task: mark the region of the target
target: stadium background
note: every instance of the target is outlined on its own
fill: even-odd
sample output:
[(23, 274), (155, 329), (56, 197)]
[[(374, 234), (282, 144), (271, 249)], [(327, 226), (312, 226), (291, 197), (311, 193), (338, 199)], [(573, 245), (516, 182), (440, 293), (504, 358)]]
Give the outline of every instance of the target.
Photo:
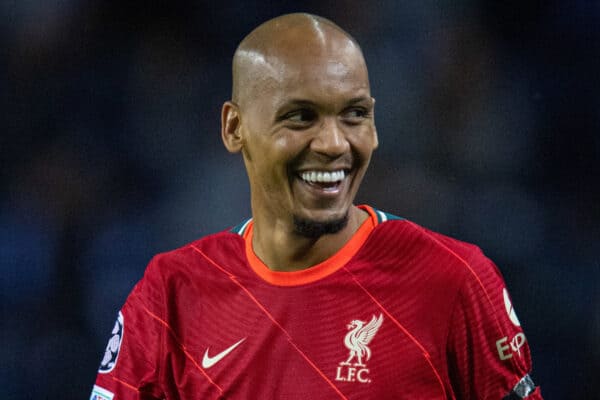
[(281, 13), (303, 10), (328, 16), (350, 32), (361, 42), (369, 65), (381, 144), (358, 199), (438, 231), (480, 245), (502, 270), (532, 346), (535, 381), (543, 386), (546, 399), (592, 399), (600, 393), (600, 307), (599, 280), (600, 214), (599, 133), (600, 9), (599, 2), (375, 1), (248, 1), (244, 2), (52, 0), (8, 1), (0, 4), (0, 87), (2, 98), (0, 233), (2, 324), (0, 391), (2, 399), (87, 398), (117, 311), (153, 254), (178, 247), (200, 236), (236, 224), (249, 214), (248, 187), (241, 160), (225, 152), (219, 137), (219, 108), (230, 92), (230, 59), (239, 40), (258, 23)]

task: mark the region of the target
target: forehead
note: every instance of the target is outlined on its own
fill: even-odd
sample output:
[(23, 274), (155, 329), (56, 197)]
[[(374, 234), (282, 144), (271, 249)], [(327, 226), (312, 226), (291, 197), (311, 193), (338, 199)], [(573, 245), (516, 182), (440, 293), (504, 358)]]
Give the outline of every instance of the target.
[(249, 102), (264, 101), (266, 96), (274, 100), (279, 97), (309, 97), (320, 94), (339, 95), (346, 93), (355, 97), (357, 91), (362, 91), (357, 95), (370, 95), (367, 69), (359, 46), (344, 32), (327, 24), (321, 24), (305, 21), (295, 26), (280, 26), (276, 23), (268, 28), (260, 29), (238, 48), (234, 65), (234, 79), (237, 75), (238, 88)]
[(297, 98), (310, 97), (323, 97), (370, 95), (369, 88), (368, 72), (360, 50), (353, 42), (347, 41), (341, 46), (305, 47), (301, 49), (289, 49), (285, 51), (268, 54), (257, 54), (254, 60), (257, 76), (253, 80), (256, 95), (263, 95), (273, 96), (275, 101), (293, 97)]

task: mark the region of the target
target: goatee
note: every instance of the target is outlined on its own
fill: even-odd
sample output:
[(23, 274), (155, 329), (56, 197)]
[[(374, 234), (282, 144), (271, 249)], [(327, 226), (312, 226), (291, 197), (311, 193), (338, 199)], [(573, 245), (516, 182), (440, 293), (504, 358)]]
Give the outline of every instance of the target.
[(296, 216), (293, 217), (294, 219), (295, 232), (300, 235), (307, 238), (316, 239), (326, 234), (334, 234), (340, 231), (347, 226), (349, 217), (348, 216), (348, 211), (344, 216), (340, 218), (327, 221), (316, 221), (308, 219), (304, 219)]

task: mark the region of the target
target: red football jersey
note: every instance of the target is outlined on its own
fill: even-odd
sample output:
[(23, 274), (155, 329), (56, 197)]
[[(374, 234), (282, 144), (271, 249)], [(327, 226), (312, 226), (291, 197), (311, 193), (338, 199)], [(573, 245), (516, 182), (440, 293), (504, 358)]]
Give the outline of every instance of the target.
[(412, 399), (541, 399), (540, 391), (529, 378), (531, 364), (529, 348), (498, 269), (476, 247), (427, 230), (411, 222), (362, 206), (370, 216), (346, 245), (330, 258), (312, 268), (295, 272), (271, 272), (254, 253), (251, 245), (253, 230), (252, 220), (232, 230), (208, 236), (177, 250), (154, 257), (141, 281), (136, 285), (119, 314), (92, 393), (92, 399)]

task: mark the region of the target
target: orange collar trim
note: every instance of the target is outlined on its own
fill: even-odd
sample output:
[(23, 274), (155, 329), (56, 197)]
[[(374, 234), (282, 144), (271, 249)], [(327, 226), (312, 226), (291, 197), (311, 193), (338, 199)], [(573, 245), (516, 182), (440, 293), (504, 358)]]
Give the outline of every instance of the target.
[(378, 225), (378, 218), (376, 212), (371, 207), (364, 205), (360, 205), (359, 208), (367, 212), (369, 216), (345, 245), (333, 255), (329, 258), (318, 264), (303, 270), (287, 272), (277, 271), (273, 271), (266, 266), (258, 257), (255, 253), (252, 247), (253, 231), (253, 220), (248, 223), (243, 236), (245, 243), (245, 252), (250, 266), (256, 274), (268, 283), (279, 286), (294, 286), (306, 284), (314, 282), (332, 274), (341, 268), (355, 255), (365, 242), (372, 231)]

